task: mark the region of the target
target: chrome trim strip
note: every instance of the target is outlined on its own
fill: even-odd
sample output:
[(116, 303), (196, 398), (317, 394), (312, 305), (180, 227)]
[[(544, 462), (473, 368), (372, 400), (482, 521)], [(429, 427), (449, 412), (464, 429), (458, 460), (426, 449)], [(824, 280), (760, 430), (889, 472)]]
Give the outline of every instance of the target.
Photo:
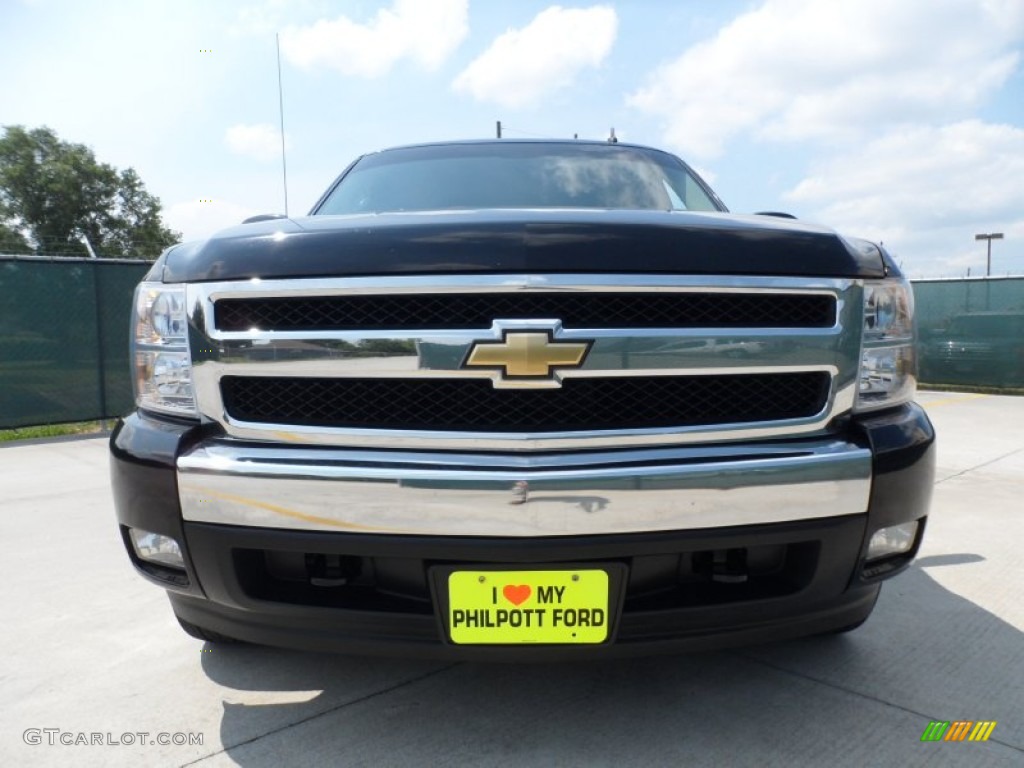
[(684, 448), (529, 457), (492, 455), (365, 452), (292, 448), (267, 448), (216, 440), (195, 447), (177, 459), (179, 495), (186, 521), (305, 530), (422, 535), (539, 537), (712, 528), (859, 514), (866, 511), (871, 482), (871, 455), (868, 449), (833, 439), (791, 445)]
[[(658, 339), (669, 337), (727, 340), (738, 338), (780, 338), (794, 336), (821, 337), (834, 336), (843, 330), (839, 323), (830, 327), (806, 328), (562, 328), (560, 320), (554, 318), (523, 320), (497, 318), (488, 329), (437, 329), (426, 331), (398, 328), (393, 330), (337, 331), (326, 330), (314, 331), (217, 331), (209, 336), (209, 340), (227, 343), (240, 341), (262, 343), (285, 341), (325, 341), (340, 340), (355, 344), (366, 340), (393, 339), (457, 343), (467, 343), (471, 340), (500, 339), (502, 330), (549, 330), (557, 326), (559, 339), (602, 339), (639, 338)], [(838, 310), (842, 310), (842, 300), (838, 300)]]
[(842, 293), (852, 285), (864, 281), (843, 278), (696, 276), (644, 274), (503, 274), (457, 275), (438, 275), (285, 279), (263, 280), (259, 278), (211, 283), (191, 283), (188, 287), (205, 300), (214, 301), (220, 298), (251, 298), (255, 293), (262, 297), (354, 295), (364, 294), (427, 293), (456, 294), (460, 293), (533, 291), (614, 292), (645, 292), (651, 289), (663, 290), (735, 293), (751, 291), (786, 293), (809, 292), (824, 294)]

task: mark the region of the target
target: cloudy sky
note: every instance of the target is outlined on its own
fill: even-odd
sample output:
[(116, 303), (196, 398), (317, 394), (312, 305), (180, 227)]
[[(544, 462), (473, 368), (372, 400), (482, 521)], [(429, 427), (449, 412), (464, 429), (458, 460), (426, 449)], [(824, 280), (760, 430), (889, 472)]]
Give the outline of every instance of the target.
[(613, 125), (620, 139), (670, 149), (699, 169), (733, 211), (784, 210), (853, 234), (884, 241), (912, 276), (950, 276), (984, 272), (985, 250), (974, 233), (1000, 231), (1007, 237), (993, 247), (993, 274), (1024, 274), (1024, 0), (639, 0), (555, 5), (535, 0), (217, 0), (1, 0), (0, 125), (51, 126), (63, 139), (88, 144), (102, 161), (135, 168), (164, 205), (166, 222), (191, 240), (254, 213), (283, 211), (275, 37), (279, 32), (283, 74), (290, 213), (302, 214), (351, 159), (368, 150), (421, 141), (492, 136), (500, 119), (508, 136), (605, 138)]

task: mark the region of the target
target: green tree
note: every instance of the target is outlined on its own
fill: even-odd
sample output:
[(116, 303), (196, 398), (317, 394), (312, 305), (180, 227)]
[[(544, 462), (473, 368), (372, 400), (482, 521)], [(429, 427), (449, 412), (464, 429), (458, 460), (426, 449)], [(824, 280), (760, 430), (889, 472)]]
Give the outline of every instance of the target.
[(33, 253), (33, 249), (23, 234), (15, 228), (7, 225), (0, 220), (0, 254), (29, 254)]
[(64, 255), (90, 255), (82, 239), (86, 238), (98, 256), (112, 258), (154, 258), (167, 246), (179, 241), (181, 235), (163, 226), (160, 201), (146, 191), (143, 182), (132, 168), (121, 171), (108, 164), (98, 162), (91, 149), (83, 145), (61, 141), (53, 130), (45, 127), (28, 130), (21, 126), (5, 126), (0, 143), (0, 247), (10, 239), (13, 248), (32, 245), (36, 252)]

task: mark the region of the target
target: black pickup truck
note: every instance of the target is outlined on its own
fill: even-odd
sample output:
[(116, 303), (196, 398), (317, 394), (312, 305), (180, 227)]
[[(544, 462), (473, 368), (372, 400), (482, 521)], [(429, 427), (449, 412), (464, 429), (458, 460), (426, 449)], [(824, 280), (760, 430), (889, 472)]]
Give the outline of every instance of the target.
[(211, 641), (240, 640), (305, 649), (479, 659), (564, 659), (717, 647), (853, 629), (871, 613), (883, 581), (904, 569), (920, 547), (934, 474), (934, 430), (917, 404), (912, 289), (881, 246), (776, 215), (732, 215), (686, 163), (657, 149), (605, 142), (508, 140), (420, 145), (367, 154), (346, 169), (305, 218), (266, 217), (165, 251), (137, 290), (132, 328), (137, 410), (121, 421), (111, 439), (113, 491), (124, 545), (138, 572), (168, 591), (173, 611), (188, 634)]

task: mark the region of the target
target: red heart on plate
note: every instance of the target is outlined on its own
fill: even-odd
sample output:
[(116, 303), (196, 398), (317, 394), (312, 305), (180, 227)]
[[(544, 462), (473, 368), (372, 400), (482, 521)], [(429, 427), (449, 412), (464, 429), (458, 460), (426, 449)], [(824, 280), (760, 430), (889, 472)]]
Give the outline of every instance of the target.
[(531, 596), (532, 590), (529, 585), (506, 585), (503, 589), (503, 596), (515, 605), (519, 606)]

